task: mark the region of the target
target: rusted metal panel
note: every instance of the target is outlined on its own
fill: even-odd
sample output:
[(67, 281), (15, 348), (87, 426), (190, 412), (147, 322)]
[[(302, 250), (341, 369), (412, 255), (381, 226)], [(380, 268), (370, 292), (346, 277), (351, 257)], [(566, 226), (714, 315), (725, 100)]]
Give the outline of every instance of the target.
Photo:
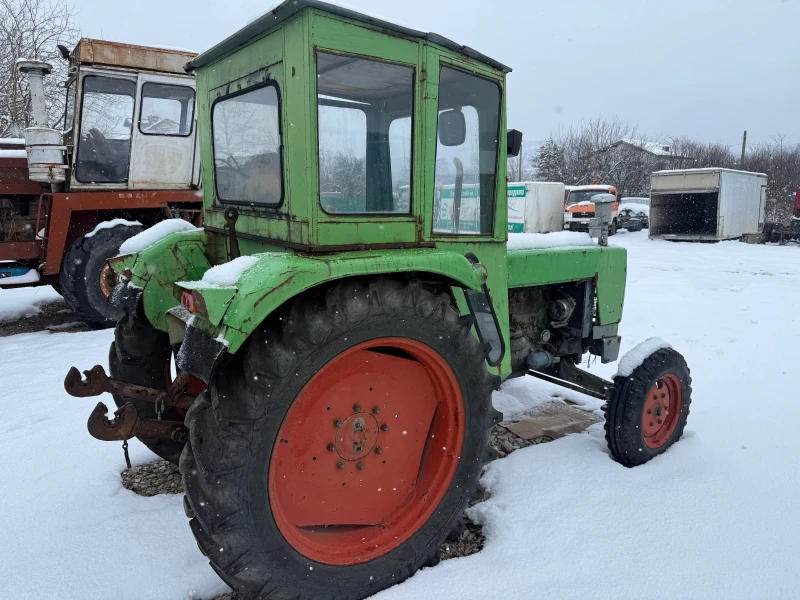
[[(6, 157), (0, 156), (0, 196), (7, 195), (38, 195), (43, 191), (39, 184), (31, 181), (29, 177), (27, 157)], [(7, 143), (2, 150), (15, 150), (20, 149), (24, 150), (24, 145), (21, 147), (16, 146), (12, 147)]]
[(192, 203), (199, 206), (200, 202), (195, 190), (143, 191), (118, 190), (120, 191), (53, 193), (50, 216), (51, 227), (47, 233), (48, 243), (44, 275), (54, 275), (59, 273), (62, 259), (67, 244), (69, 227), (73, 217), (72, 212), (150, 209), (166, 209), (169, 203)]
[(29, 260), (40, 259), (42, 252), (42, 245), (40, 241), (34, 241), (30, 242), (0, 242), (0, 260)]
[(195, 53), (185, 51), (150, 47), (86, 38), (82, 38), (74, 50), (75, 64), (98, 65), (109, 66), (168, 73), (185, 74), (184, 65), (195, 57)]

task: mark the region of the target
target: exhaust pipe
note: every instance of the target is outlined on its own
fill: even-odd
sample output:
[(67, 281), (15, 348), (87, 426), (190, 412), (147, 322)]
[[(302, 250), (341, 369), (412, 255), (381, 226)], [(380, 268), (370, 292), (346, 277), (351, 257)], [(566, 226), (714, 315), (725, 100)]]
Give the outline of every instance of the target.
[(64, 159), (65, 147), (62, 143), (62, 132), (48, 127), (47, 106), (43, 78), (52, 72), (51, 65), (42, 61), (21, 59), (15, 64), (19, 72), (27, 75), (30, 95), (33, 126), (26, 128), (24, 134), (28, 161), (29, 179), (36, 182), (56, 185), (66, 181), (66, 167)]

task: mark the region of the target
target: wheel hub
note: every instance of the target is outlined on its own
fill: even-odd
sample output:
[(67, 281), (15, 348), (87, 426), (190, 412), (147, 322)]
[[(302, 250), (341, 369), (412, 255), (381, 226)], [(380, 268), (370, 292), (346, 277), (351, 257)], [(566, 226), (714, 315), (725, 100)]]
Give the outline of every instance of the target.
[(657, 380), (648, 393), (642, 416), (642, 431), (645, 443), (649, 448), (658, 448), (666, 443), (676, 428), (682, 404), (682, 390), (680, 381), (674, 374), (666, 374)]
[(369, 455), (377, 445), (380, 430), (378, 422), (372, 414), (361, 412), (351, 414), (336, 431), (335, 450), (341, 458), (347, 461), (357, 461)]

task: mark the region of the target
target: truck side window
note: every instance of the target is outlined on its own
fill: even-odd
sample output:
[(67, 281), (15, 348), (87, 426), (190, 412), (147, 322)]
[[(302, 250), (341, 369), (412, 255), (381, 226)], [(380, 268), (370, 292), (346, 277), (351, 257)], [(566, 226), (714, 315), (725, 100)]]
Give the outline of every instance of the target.
[(192, 129), (195, 100), (195, 92), (191, 87), (150, 82), (145, 82), (142, 87), (142, 96), (139, 120), (139, 129), (144, 135), (190, 136)]
[(443, 66), (440, 71), (438, 114), (454, 110), (463, 114), (466, 130), (463, 142), (459, 145), (443, 145), (438, 134), (435, 173), (436, 192), (434, 206), (433, 233), (441, 234), (491, 235), (493, 229), (500, 116), (500, 89), (497, 84), (486, 79), (448, 67)]
[(411, 117), (413, 109), (414, 68), (379, 62), (375, 60), (319, 53), (317, 57), (317, 70), (320, 201), (324, 210), (332, 214), (351, 214), (382, 213), (405, 214), (410, 212), (410, 197), (412, 132)]
[(219, 200), (239, 203), (274, 206), (281, 203), (283, 192), (281, 165), (281, 134), (279, 114), (279, 99), (277, 89), (273, 83), (249, 91), (224, 98), (213, 105), (212, 114), (213, 143), (216, 192)]
[(131, 80), (97, 76), (86, 76), (83, 81), (83, 88), (80, 133), (77, 156), (76, 178), (82, 183), (122, 183), (127, 181), (130, 159), (131, 128), (136, 90), (136, 83)]

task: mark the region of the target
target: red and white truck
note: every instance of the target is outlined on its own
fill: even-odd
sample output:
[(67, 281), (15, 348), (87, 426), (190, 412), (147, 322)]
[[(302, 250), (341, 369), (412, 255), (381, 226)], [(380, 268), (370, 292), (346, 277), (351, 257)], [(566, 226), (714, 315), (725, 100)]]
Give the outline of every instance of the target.
[(69, 62), (63, 131), (48, 126), (43, 81), (52, 66), (37, 60), (20, 59), (15, 66), (28, 76), (32, 123), (21, 139), (0, 139), (0, 288), (50, 284), (61, 293), (69, 307), (85, 322), (96, 327), (112, 326), (119, 316), (106, 299), (114, 282), (105, 260), (117, 254), (122, 241), (161, 220), (178, 217), (200, 224), (202, 199), (199, 193), (199, 163), (197, 152), (194, 76), (184, 73), (183, 66), (196, 54), (177, 50), (137, 46), (83, 38), (71, 53), (62, 46), (62, 56)]

